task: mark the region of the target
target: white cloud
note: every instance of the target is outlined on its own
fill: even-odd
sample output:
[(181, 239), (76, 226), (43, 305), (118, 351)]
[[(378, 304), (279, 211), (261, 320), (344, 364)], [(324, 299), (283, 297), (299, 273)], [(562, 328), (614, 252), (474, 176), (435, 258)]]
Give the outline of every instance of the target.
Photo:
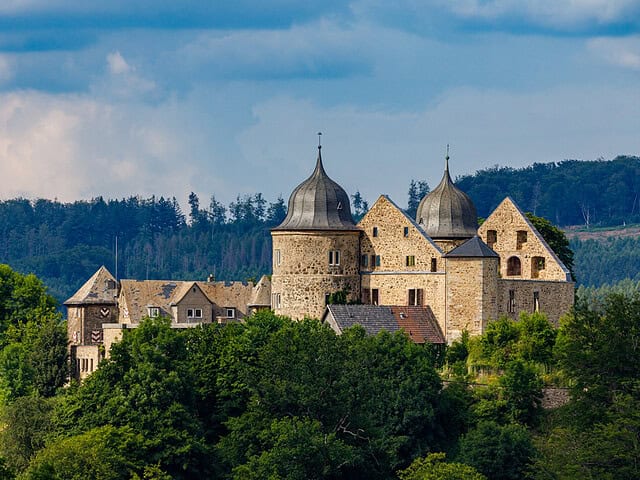
[(620, 67), (637, 71), (640, 71), (640, 35), (626, 38), (599, 38), (593, 39), (588, 42), (588, 46), (589, 50), (610, 64)]
[(126, 73), (131, 72), (132, 68), (126, 61), (122, 56), (119, 51), (108, 53), (107, 58), (107, 62), (109, 69), (110, 73), (117, 75)]
[(54, 198), (68, 201), (102, 195), (110, 197), (137, 194), (176, 194), (188, 186), (192, 172), (190, 165), (180, 165), (176, 160), (182, 158), (181, 150), (183, 146), (170, 127), (156, 122), (156, 110), (149, 107), (139, 110), (108, 105), (81, 96), (54, 96), (27, 92), (0, 95), (0, 178), (4, 179), (1, 197), (8, 198), (18, 196)]

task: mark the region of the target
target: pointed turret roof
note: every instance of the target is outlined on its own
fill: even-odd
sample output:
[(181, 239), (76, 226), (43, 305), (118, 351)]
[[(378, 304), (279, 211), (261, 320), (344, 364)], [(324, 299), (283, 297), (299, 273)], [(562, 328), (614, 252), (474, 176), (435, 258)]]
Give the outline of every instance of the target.
[(321, 153), (321, 148), (319, 144), (316, 166), (311, 176), (295, 188), (289, 199), (287, 216), (281, 224), (272, 230), (357, 230), (351, 215), (349, 198), (344, 189), (329, 177), (324, 169)]
[(63, 304), (68, 306), (88, 304), (115, 304), (115, 297), (117, 293), (116, 282), (115, 278), (110, 273), (105, 266), (101, 266), (87, 282), (70, 298)]
[(434, 239), (447, 239), (470, 238), (477, 234), (478, 225), (476, 209), (470, 197), (455, 186), (449, 173), (449, 158), (448, 153), (445, 159), (445, 168), (443, 178), (436, 188), (424, 197), (418, 206), (416, 220), (429, 236)]

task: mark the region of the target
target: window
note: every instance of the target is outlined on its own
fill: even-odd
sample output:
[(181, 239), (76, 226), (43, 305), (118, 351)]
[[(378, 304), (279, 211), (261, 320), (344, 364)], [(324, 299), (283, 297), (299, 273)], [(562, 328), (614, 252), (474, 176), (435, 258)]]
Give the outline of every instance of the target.
[(202, 309), (197, 308), (195, 309), (187, 309), (187, 318), (190, 319), (198, 318), (202, 318)]
[(369, 265), (369, 256), (365, 254), (366, 255), (361, 255), (361, 266), (364, 267), (368, 267)]
[(540, 257), (534, 256), (531, 260), (531, 277), (533, 278), (537, 278), (539, 277), (539, 273), (540, 271), (545, 269), (545, 259), (544, 257)]
[(515, 290), (509, 290), (509, 294), (508, 311), (510, 313), (514, 313), (516, 309), (515, 296)]
[(495, 230), (487, 230), (487, 245), (491, 248), (493, 248), (494, 244), (497, 243), (497, 231)]
[(525, 231), (517, 231), (517, 240), (516, 249), (520, 250), (522, 247), (527, 241), (527, 232)]
[(94, 370), (94, 365), (93, 358), (91, 358), (90, 361), (90, 371), (93, 372)]
[(408, 292), (408, 305), (413, 306), (418, 306), (423, 305), (423, 289), (409, 289)]
[(372, 236), (374, 237), (378, 237), (378, 227), (376, 226), (374, 226), (372, 230)]
[(507, 276), (520, 276), (521, 274), (521, 262), (519, 258), (515, 256), (508, 258), (507, 265)]
[(362, 303), (365, 304), (370, 304), (371, 302), (371, 298), (370, 289), (363, 289), (362, 292)]
[(413, 255), (408, 255), (407, 257), (406, 255), (406, 260), (405, 262), (406, 266), (415, 266), (415, 256)]
[(375, 266), (377, 267), (381, 266), (381, 259), (380, 255), (375, 255)]
[(231, 307), (227, 307), (225, 308), (226, 312), (226, 318), (233, 319), (236, 317), (236, 312), (235, 308)]
[(540, 310), (539, 296), (539, 292), (538, 291), (534, 291), (533, 294), (533, 311), (535, 312), (539, 312)]
[(148, 313), (149, 317), (154, 318), (156, 318), (160, 316), (160, 308), (158, 307), (148, 307)]
[(431, 258), (431, 272), (436, 272), (437, 270), (437, 259), (435, 258)]
[(272, 296), (272, 308), (277, 309), (281, 308), (281, 294), (279, 293), (273, 293)]
[(379, 290), (377, 289), (371, 289), (371, 303), (374, 305), (378, 305), (379, 301)]
[(340, 251), (334, 250), (336, 251), (329, 251), (328, 256), (329, 261), (329, 265), (340, 265)]
[(403, 229), (403, 235), (405, 238), (409, 236), (409, 227), (406, 227), (406, 225)]
[(274, 265), (276, 266), (280, 266), (281, 264), (281, 251), (280, 249), (276, 249), (274, 252)]

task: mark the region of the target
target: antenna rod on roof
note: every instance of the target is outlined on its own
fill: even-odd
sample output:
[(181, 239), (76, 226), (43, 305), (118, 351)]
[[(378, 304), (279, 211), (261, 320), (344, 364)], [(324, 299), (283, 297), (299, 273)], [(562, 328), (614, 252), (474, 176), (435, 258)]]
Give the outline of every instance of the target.
[(115, 241), (115, 273), (116, 285), (118, 281), (118, 237), (116, 234)]

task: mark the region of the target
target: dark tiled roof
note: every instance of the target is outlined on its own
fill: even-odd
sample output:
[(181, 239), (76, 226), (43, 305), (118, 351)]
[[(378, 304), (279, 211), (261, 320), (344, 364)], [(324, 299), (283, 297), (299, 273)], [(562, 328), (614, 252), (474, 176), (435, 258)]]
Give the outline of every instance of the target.
[(476, 235), (461, 245), (455, 248), (445, 255), (443, 257), (464, 257), (468, 258), (487, 257), (499, 257), (499, 255), (484, 243), (480, 237)]
[(355, 325), (361, 325), (369, 335), (374, 335), (383, 330), (390, 332), (398, 331), (399, 327), (392, 312), (390, 307), (386, 306), (368, 305), (328, 305), (327, 308), (342, 331)]
[(326, 315), (331, 314), (340, 330), (344, 330), (355, 325), (361, 325), (369, 335), (374, 335), (383, 330), (393, 333), (401, 329), (405, 331), (415, 343), (444, 343), (444, 336), (430, 308), (417, 306), (387, 306), (365, 305), (328, 305)]
[(101, 266), (91, 278), (70, 298), (63, 303), (67, 306), (93, 304), (110, 304), (115, 305), (115, 298), (117, 289), (115, 279), (105, 267)]
[(311, 176), (295, 188), (289, 199), (287, 216), (282, 223), (272, 230), (357, 230), (351, 215), (349, 198), (345, 191), (336, 182), (329, 178), (323, 167), (321, 155), (319, 149), (316, 167)]
[(442, 180), (436, 188), (422, 199), (417, 210), (417, 221), (431, 238), (468, 238), (476, 234), (478, 226), (476, 209), (470, 197), (455, 186), (449, 174), (447, 156), (447, 162)]

